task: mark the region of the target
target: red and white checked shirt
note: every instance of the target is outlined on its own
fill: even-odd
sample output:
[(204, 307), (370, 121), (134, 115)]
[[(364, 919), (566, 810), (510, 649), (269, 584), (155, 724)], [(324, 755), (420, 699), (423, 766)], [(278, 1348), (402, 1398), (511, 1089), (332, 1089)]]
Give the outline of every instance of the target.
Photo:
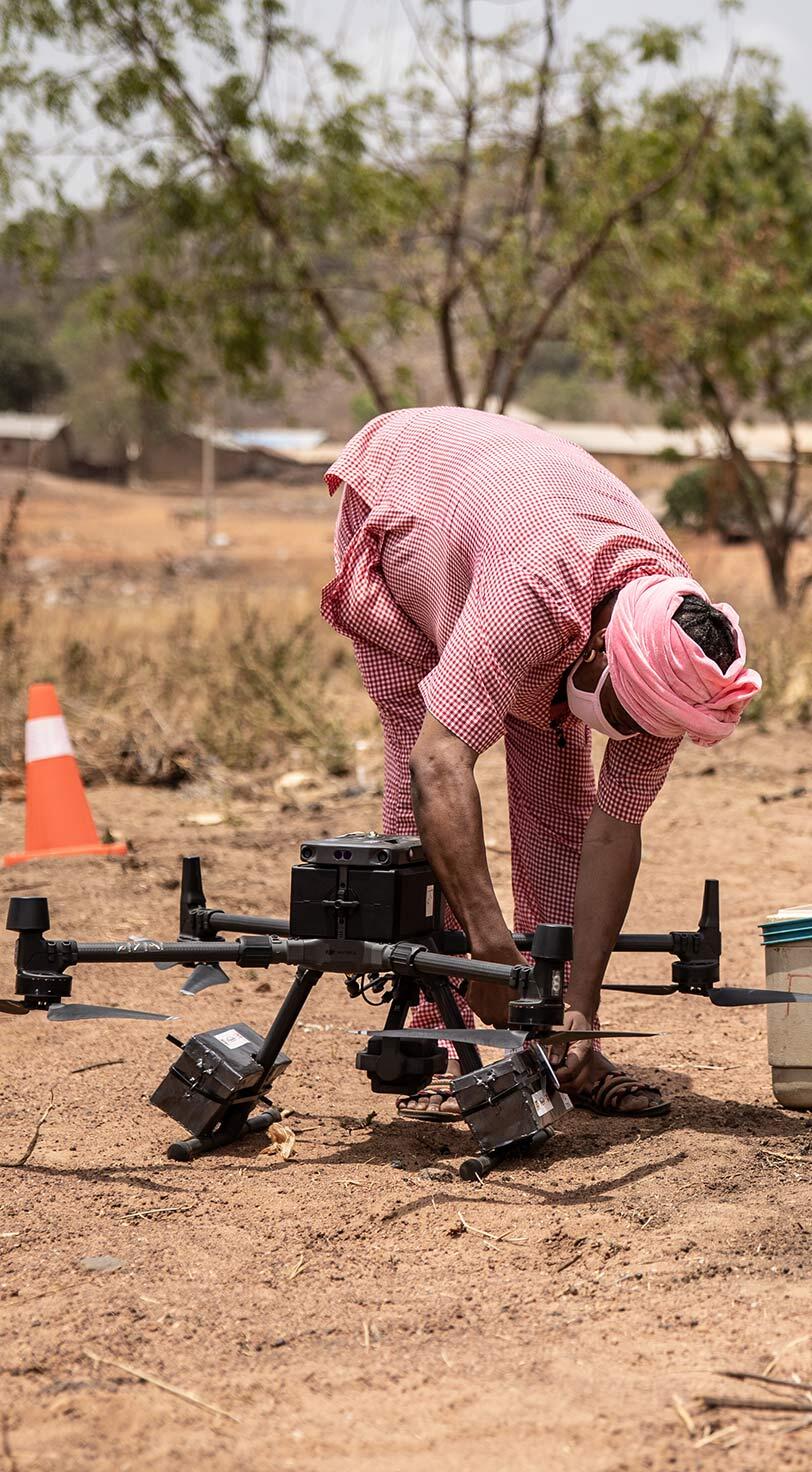
[[(479, 753), (503, 736), (507, 720), (547, 729), (562, 676), (582, 652), (590, 635), (593, 610), (610, 592), (646, 574), (685, 575), (687, 565), (657, 522), (627, 487), (582, 449), (544, 430), (503, 416), (454, 407), (399, 410), (372, 420), (347, 445), (325, 476), (331, 495), (343, 482), (359, 501), (349, 542), (340, 550), (336, 578), (323, 590), (322, 613), (337, 630), (373, 652), (364, 676), (370, 693), (385, 710), (418, 686), (428, 712)], [(627, 742), (608, 741), (596, 797), (602, 809), (620, 820), (639, 823), (663, 783), (678, 743), (643, 735)], [(583, 742), (583, 728), (568, 713), (561, 731)], [(374, 653), (382, 654), (377, 686)], [(562, 780), (562, 804), (572, 796)]]

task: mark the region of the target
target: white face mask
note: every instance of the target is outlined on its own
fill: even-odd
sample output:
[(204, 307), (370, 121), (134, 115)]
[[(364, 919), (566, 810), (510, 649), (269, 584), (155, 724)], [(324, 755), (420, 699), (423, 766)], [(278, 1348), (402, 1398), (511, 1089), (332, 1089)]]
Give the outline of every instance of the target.
[(567, 702), (572, 715), (594, 730), (599, 732), (614, 740), (623, 740), (632, 739), (637, 733), (625, 733), (618, 730), (611, 724), (604, 713), (600, 699), (601, 691), (609, 675), (608, 665), (601, 675), (594, 691), (582, 690), (576, 687), (573, 681), (573, 675), (584, 661), (582, 657), (576, 664), (567, 679)]

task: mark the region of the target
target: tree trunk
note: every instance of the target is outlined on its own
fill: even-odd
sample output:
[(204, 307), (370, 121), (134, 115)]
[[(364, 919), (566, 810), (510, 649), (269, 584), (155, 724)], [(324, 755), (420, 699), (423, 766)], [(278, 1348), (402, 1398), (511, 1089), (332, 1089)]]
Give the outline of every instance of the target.
[(767, 560), (772, 592), (778, 608), (786, 608), (790, 601), (788, 574), (788, 563), (792, 542), (792, 538), (780, 530), (776, 530), (763, 539), (761, 544)]

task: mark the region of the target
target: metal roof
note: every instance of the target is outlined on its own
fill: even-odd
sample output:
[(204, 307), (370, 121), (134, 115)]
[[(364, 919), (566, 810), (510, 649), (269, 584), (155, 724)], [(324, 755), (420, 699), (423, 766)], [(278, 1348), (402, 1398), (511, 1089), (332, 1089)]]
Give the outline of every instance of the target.
[(58, 415), (44, 415), (17, 413), (0, 413), (0, 439), (46, 442), (55, 438), (70, 422), (68, 416)]
[[(656, 457), (676, 453), (685, 458), (715, 458), (728, 452), (718, 433), (707, 426), (700, 426), (687, 430), (668, 430), (656, 425), (626, 425), (614, 422), (569, 422), (546, 419), (516, 404), (509, 404), (508, 415), (543, 428), (572, 442), (594, 455), (614, 455)], [(740, 421), (733, 426), (737, 442), (751, 460), (784, 462), (789, 459), (789, 441), (786, 427), (779, 423), (744, 423)], [(812, 452), (812, 421), (801, 421), (795, 427), (801, 453)]]
[(326, 439), (326, 432), (320, 429), (282, 428), (257, 428), (228, 431), (232, 439), (249, 448), (256, 448), (287, 453), (305, 452), (318, 448)]

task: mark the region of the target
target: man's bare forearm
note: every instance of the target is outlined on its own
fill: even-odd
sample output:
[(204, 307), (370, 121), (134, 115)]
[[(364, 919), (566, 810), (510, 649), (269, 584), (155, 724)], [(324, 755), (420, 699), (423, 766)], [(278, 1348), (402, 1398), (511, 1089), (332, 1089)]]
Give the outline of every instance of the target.
[(596, 805), (588, 822), (583, 843), (577, 883), (574, 910), (574, 955), (571, 980), (567, 997), (568, 1005), (588, 1017), (598, 1012), (601, 985), (607, 964), (628, 910), (640, 862), (641, 846), (639, 826), (611, 818)]
[(480, 798), (473, 771), (474, 753), (427, 716), (428, 732), (422, 733), (411, 759), (412, 804), (421, 840), (445, 896), (466, 931), (475, 952), (513, 946), (512, 937), (498, 903), (487, 864)]

